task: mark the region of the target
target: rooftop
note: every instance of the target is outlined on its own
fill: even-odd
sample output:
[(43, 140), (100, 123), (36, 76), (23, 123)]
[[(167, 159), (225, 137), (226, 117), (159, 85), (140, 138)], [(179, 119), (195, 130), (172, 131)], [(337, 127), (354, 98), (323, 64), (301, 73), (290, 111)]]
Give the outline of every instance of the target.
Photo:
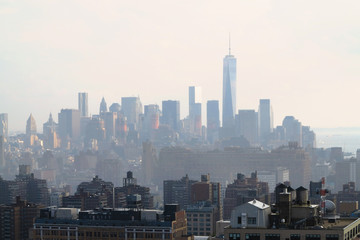
[(260, 209), (266, 209), (270, 207), (270, 206), (266, 204), (255, 199), (248, 202), (248, 204), (250, 204)]

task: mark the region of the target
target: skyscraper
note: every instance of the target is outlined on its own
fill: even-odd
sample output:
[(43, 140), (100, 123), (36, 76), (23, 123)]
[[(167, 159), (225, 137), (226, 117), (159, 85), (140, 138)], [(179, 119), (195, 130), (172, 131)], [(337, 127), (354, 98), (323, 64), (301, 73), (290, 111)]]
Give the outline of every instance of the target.
[(263, 143), (266, 139), (273, 130), (273, 115), (272, 108), (270, 103), (270, 99), (260, 99), (258, 114), (259, 122), (258, 120), (259, 128), (259, 133), (260, 139)]
[(139, 115), (142, 114), (142, 105), (139, 97), (122, 97), (121, 99), (121, 103), (122, 111), (124, 115), (127, 119), (127, 121), (129, 128), (136, 130), (138, 129), (140, 121), (140, 119)]
[(83, 117), (88, 117), (88, 93), (82, 92), (84, 93), (78, 93), (78, 108), (80, 112), (80, 116)]
[(107, 105), (105, 100), (104, 97), (103, 97), (100, 104), (100, 112), (99, 110), (100, 116), (103, 112), (104, 113), (108, 111), (107, 109)]
[(236, 59), (231, 53), (229, 45), (229, 55), (226, 55), (223, 61), (223, 103), (222, 126), (225, 128), (232, 128), (234, 125), (234, 119), (236, 111)]
[(168, 125), (174, 130), (178, 130), (180, 121), (180, 101), (168, 100), (166, 101), (162, 101), (162, 124)]
[(201, 134), (202, 123), (201, 108), (201, 100), (202, 102), (201, 95), (201, 87), (190, 86), (189, 89), (189, 112), (190, 128), (190, 132), (196, 134), (194, 135), (200, 136)]
[(61, 139), (61, 147), (66, 148), (68, 147), (68, 141), (70, 140), (75, 141), (79, 139), (80, 135), (80, 114), (79, 110), (73, 109), (62, 109), (60, 113), (58, 114), (59, 124), (59, 135)]
[(212, 143), (219, 139), (219, 135), (220, 120), (219, 113), (219, 101), (215, 100), (210, 100), (208, 101), (207, 102), (207, 137), (208, 141)]
[(254, 111), (256, 110), (239, 110), (236, 119), (236, 125), (237, 135), (245, 137), (249, 142), (251, 145), (255, 145), (257, 143), (258, 135), (258, 121), (257, 112)]
[(4, 172), (3, 171), (6, 165), (5, 159), (4, 142), (4, 136), (0, 135), (0, 174)]
[(26, 135), (35, 135), (37, 133), (37, 129), (35, 120), (32, 114), (31, 113), (27, 121), (26, 128)]
[(285, 131), (285, 141), (288, 142), (297, 142), (300, 147), (302, 146), (302, 126), (301, 122), (300, 122), (292, 116), (286, 116), (283, 121), (282, 126), (284, 127)]
[(7, 140), (8, 136), (8, 114), (6, 113), (1, 113), (0, 116), (0, 135), (4, 136), (5, 141)]

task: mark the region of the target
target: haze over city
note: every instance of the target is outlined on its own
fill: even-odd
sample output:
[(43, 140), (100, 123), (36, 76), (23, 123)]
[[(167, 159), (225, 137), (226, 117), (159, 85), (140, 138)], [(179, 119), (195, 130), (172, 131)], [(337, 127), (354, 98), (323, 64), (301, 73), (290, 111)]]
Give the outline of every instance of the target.
[(188, 114), (187, 87), (193, 85), (202, 87), (202, 102), (212, 99), (222, 100), (222, 59), (228, 52), (228, 37), (231, 32), (231, 52), (237, 59), (237, 109), (257, 109), (259, 98), (270, 98), (274, 109), (274, 125), (279, 125), (286, 115), (293, 115), (305, 124), (314, 127), (359, 127), (359, 114), (355, 107), (358, 100), (360, 65), (359, 31), (360, 27), (358, 16), (360, 5), (359, 1), (318, 1), (314, 2), (294, 1), (123, 1), (79, 1), (68, 3), (61, 1), (4, 1), (0, 2), (1, 51), (0, 56), (0, 110), (9, 114), (9, 131), (25, 131), (25, 122), (31, 112), (39, 125), (47, 121), (50, 111), (55, 117), (62, 108), (77, 108), (77, 92), (89, 92), (89, 113), (97, 114), (101, 98), (105, 97), (107, 103), (120, 102), (121, 97), (139, 96), (143, 104), (158, 104), (167, 99), (181, 100), (181, 119)]

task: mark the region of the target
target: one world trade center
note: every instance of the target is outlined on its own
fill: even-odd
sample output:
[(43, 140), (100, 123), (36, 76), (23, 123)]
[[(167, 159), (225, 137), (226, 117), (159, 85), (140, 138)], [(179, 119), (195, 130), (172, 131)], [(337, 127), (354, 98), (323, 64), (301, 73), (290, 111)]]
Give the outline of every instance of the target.
[(233, 128), (235, 124), (236, 102), (236, 59), (231, 53), (229, 45), (229, 55), (226, 55), (223, 60), (223, 95), (222, 118), (222, 124), (223, 128)]

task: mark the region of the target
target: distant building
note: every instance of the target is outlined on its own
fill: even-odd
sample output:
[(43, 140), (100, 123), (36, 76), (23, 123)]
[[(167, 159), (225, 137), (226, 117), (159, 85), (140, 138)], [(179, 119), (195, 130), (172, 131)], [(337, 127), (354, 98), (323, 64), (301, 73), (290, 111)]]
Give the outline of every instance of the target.
[(68, 148), (69, 146), (68, 144), (74, 141), (78, 141), (80, 137), (80, 111), (75, 109), (62, 109), (60, 113), (58, 114), (59, 122), (59, 134), (61, 141), (61, 147), (64, 148)]
[(190, 86), (189, 89), (189, 113), (190, 129), (190, 133), (195, 135), (196, 136), (201, 136), (202, 120), (202, 109), (201, 104), (202, 100), (201, 91), (201, 87)]
[(220, 119), (219, 114), (219, 101), (215, 100), (211, 100), (207, 102), (207, 138), (210, 143), (212, 143), (216, 142), (219, 138)]
[(215, 235), (216, 231), (216, 222), (220, 220), (220, 211), (216, 205), (213, 205), (209, 202), (198, 202), (198, 203), (190, 205), (186, 207), (187, 223), (188, 233), (197, 236), (210, 236)]
[(0, 179), (0, 204), (11, 204), (16, 203), (16, 197), (19, 196), (23, 199), (30, 202), (37, 204), (48, 205), (49, 201), (49, 193), (46, 180), (34, 178), (34, 174), (30, 173), (30, 166), (24, 165), (19, 165), (19, 173), (14, 181), (9, 181)]
[(225, 185), (228, 182), (232, 181), (240, 169), (245, 174), (250, 175), (250, 172), (267, 170), (276, 171), (277, 167), (283, 167), (288, 169), (290, 182), (295, 186), (307, 185), (311, 179), (310, 177), (311, 171), (309, 154), (303, 149), (293, 146), (284, 146), (270, 151), (257, 148), (248, 148), (228, 147), (223, 150), (203, 151), (192, 150), (188, 148), (178, 147), (168, 147), (160, 149), (158, 164), (153, 168), (154, 174), (154, 183), (159, 184), (165, 179), (179, 179), (187, 174), (191, 178), (195, 178), (201, 172), (210, 173), (212, 179)]
[(185, 209), (185, 207), (191, 204), (191, 185), (197, 182), (196, 180), (190, 180), (188, 176), (186, 175), (187, 176), (183, 177), (179, 180), (164, 180), (163, 190), (164, 192), (164, 204), (179, 204), (180, 208), (181, 209)]
[(178, 101), (169, 100), (165, 101), (162, 101), (162, 115), (161, 122), (162, 124), (170, 126), (173, 130), (177, 131), (179, 129), (180, 117), (180, 102)]
[(285, 133), (285, 139), (286, 143), (292, 142), (296, 142), (301, 148), (302, 146), (302, 126), (301, 122), (300, 122), (292, 116), (286, 116), (283, 121), (282, 126), (284, 127)]
[(78, 109), (80, 112), (80, 116), (83, 117), (87, 117), (89, 116), (88, 111), (88, 93), (84, 92), (80, 93), (78, 93)]
[(142, 166), (145, 182), (150, 185), (152, 183), (153, 175), (153, 169), (152, 167), (156, 164), (157, 158), (156, 150), (154, 146), (151, 142), (147, 141), (145, 142), (143, 142), (142, 147), (143, 147), (142, 158)]
[(259, 134), (260, 139), (263, 144), (267, 142), (268, 139), (270, 134), (273, 130), (273, 113), (272, 108), (270, 103), (270, 99), (260, 99), (258, 114)]
[(256, 110), (239, 110), (238, 113), (235, 118), (235, 122), (237, 133), (238, 136), (242, 136), (245, 137), (248, 142), (253, 146), (257, 144), (258, 142), (258, 116), (257, 112), (254, 111)]
[(49, 118), (47, 122), (43, 124), (44, 145), (45, 149), (46, 148), (52, 149), (60, 147), (60, 145), (58, 137), (58, 124), (54, 121), (51, 113), (50, 112)]
[(121, 101), (122, 112), (127, 119), (127, 123), (130, 129), (133, 130), (138, 130), (140, 126), (139, 127), (140, 121), (140, 114), (142, 114), (142, 104), (139, 97), (123, 97), (122, 96)]
[(108, 111), (106, 102), (104, 98), (104, 96), (101, 101), (100, 106), (99, 115), (100, 115), (107, 112)]
[(117, 113), (121, 111), (121, 105), (118, 103), (114, 103), (109, 107), (109, 111), (112, 112), (117, 112)]
[(4, 136), (0, 135), (0, 176), (5, 170), (6, 165), (5, 154), (5, 143)]
[(36, 122), (32, 114), (31, 113), (27, 121), (26, 128), (25, 142), (27, 146), (33, 146), (37, 140), (37, 131)]
[(7, 141), (8, 135), (8, 114), (6, 113), (0, 113), (0, 135), (4, 136), (5, 141)]
[(150, 193), (150, 188), (137, 185), (137, 179), (133, 177), (133, 173), (130, 171), (127, 172), (127, 177), (123, 179), (123, 186), (121, 187), (116, 187), (115, 190), (115, 194), (123, 193), (125, 196), (137, 194), (141, 196), (141, 200), (142, 206), (146, 209), (150, 209), (154, 208), (154, 201), (153, 197)]
[(230, 128), (230, 129), (234, 128), (234, 123), (236, 111), (236, 58), (231, 54), (229, 45), (229, 54), (224, 57), (223, 62), (223, 95), (222, 120), (222, 124), (223, 128)]
[(239, 173), (233, 183), (228, 185), (225, 191), (224, 206), (224, 219), (230, 219), (232, 210), (236, 207), (253, 199), (256, 199), (263, 202), (269, 203), (270, 201), (268, 183), (266, 182), (262, 182), (258, 181), (257, 174), (256, 172), (252, 173), (250, 178), (246, 178), (243, 174)]
[(104, 121), (104, 125), (106, 134), (106, 137), (107, 141), (111, 141), (111, 140), (115, 139), (116, 133), (116, 125), (118, 114), (119, 113), (113, 112), (105, 112), (100, 116), (102, 117)]

